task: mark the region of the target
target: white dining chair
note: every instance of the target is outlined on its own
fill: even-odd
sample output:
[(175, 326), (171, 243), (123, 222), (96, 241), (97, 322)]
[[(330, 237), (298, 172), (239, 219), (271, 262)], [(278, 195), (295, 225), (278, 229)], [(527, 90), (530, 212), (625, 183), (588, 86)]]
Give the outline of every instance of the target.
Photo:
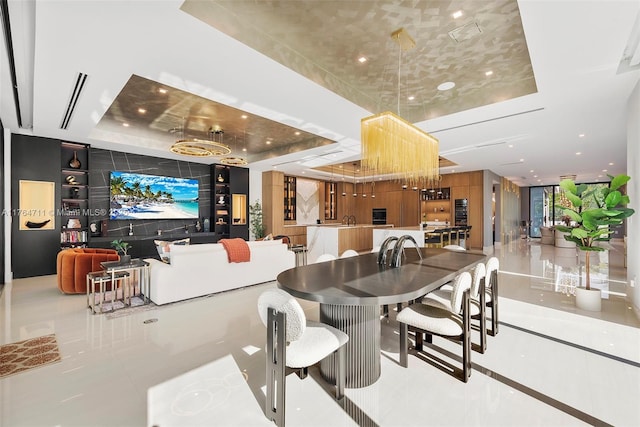
[(486, 303), (487, 308), (491, 309), (490, 328), (488, 331), (488, 335), (494, 336), (498, 334), (498, 281), (499, 261), (497, 257), (491, 257), (486, 264), (486, 279), (485, 283)]
[[(487, 341), (486, 318), (485, 283), (486, 269), (485, 264), (480, 263), (475, 266), (472, 276), (472, 283), (470, 289), (470, 313), (471, 319), (477, 319), (479, 322), (479, 334), (480, 332), (479, 345), (475, 348), (471, 347), (481, 353), (485, 353)], [(453, 287), (450, 284), (448, 288), (440, 288), (428, 294), (423, 298), (422, 303), (433, 306), (449, 310), (452, 310), (451, 303), (451, 295)]]
[[(452, 340), (461, 342), (463, 357), (462, 370), (460, 379), (466, 383), (471, 375), (470, 302), (470, 290), (472, 279), (470, 273), (462, 272), (454, 280), (451, 296), (451, 310), (419, 303), (415, 303), (405, 308), (397, 315), (396, 319), (399, 323), (400, 347), (400, 365), (406, 368), (408, 364), (408, 330), (415, 332), (415, 351), (424, 353), (423, 342), (425, 334), (427, 343), (432, 343), (432, 334)], [(449, 369), (453, 367), (445, 365)]]
[(306, 378), (308, 367), (317, 363), (328, 356), (333, 355), (335, 364), (334, 368), (336, 388), (335, 392), (336, 399), (340, 400), (344, 397), (345, 377), (345, 356), (344, 345), (350, 340), (345, 333), (329, 325), (307, 320), (302, 308), (293, 296), (281, 289), (269, 289), (261, 294), (258, 300), (258, 312), (263, 323), (267, 327), (266, 392), (265, 415), (278, 426), (285, 426), (285, 400), (287, 368), (295, 371), (301, 379)]
[(357, 256), (360, 254), (357, 251), (350, 249), (346, 250), (340, 255), (340, 258), (345, 258)]
[(334, 255), (330, 254), (322, 254), (316, 259), (316, 263), (324, 262), (334, 260), (337, 258)]

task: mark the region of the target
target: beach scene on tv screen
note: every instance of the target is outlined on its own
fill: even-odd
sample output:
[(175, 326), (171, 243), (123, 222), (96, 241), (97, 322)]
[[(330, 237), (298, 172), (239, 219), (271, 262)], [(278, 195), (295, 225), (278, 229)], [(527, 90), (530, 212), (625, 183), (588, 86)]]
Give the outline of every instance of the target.
[(128, 219), (197, 219), (199, 215), (198, 179), (192, 179), (149, 175), (127, 172), (112, 171), (110, 175), (110, 220)]

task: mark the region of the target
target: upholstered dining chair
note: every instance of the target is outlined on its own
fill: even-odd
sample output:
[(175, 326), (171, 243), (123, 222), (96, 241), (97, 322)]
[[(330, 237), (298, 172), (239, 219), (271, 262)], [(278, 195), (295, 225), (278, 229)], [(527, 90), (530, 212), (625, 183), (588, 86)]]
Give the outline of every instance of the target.
[(461, 342), (462, 346), (463, 360), (460, 380), (467, 382), (471, 374), (470, 301), (471, 274), (467, 272), (462, 272), (454, 280), (451, 296), (450, 310), (420, 303), (415, 303), (405, 308), (397, 315), (396, 319), (399, 323), (400, 343), (400, 365), (406, 368), (408, 364), (408, 330), (415, 332), (415, 350), (423, 353), (423, 335), (426, 335), (427, 343), (432, 343), (432, 334), (452, 340)]
[(322, 254), (316, 259), (316, 263), (324, 262), (334, 260), (337, 258), (334, 255), (330, 254)]
[[(486, 302), (485, 283), (486, 269), (485, 264), (479, 262), (474, 269), (472, 275), (472, 282), (470, 290), (470, 313), (471, 319), (475, 319), (479, 321), (479, 345), (474, 349), (481, 353), (486, 351), (487, 338), (486, 319)], [(422, 303), (433, 306), (452, 311), (451, 302), (451, 295), (453, 288), (450, 284), (448, 284), (428, 294), (423, 298)]]
[(340, 255), (340, 258), (345, 258), (357, 256), (360, 254), (357, 251), (350, 249), (346, 250)]
[(497, 335), (498, 331), (498, 281), (499, 261), (497, 257), (491, 257), (486, 264), (486, 278), (485, 282), (486, 298), (486, 307), (491, 309), (491, 324), (487, 334), (493, 336)]
[(344, 332), (325, 324), (307, 320), (302, 308), (293, 296), (281, 289), (269, 289), (261, 294), (258, 300), (258, 312), (263, 323), (267, 327), (266, 392), (265, 415), (279, 426), (285, 426), (286, 370), (295, 370), (301, 379), (306, 378), (308, 368), (330, 355), (334, 355), (335, 367), (336, 399), (340, 400), (344, 397), (345, 377), (345, 354), (344, 347), (349, 338)]

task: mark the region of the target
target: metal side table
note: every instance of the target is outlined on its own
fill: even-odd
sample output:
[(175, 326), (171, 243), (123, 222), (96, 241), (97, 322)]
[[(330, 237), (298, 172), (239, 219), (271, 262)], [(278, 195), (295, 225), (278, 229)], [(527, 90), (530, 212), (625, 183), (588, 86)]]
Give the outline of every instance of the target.
[[(87, 306), (91, 309), (93, 314), (105, 312), (104, 305), (107, 293), (111, 296), (110, 301), (109, 311), (117, 310), (116, 302), (122, 300), (122, 306), (117, 308), (122, 308), (126, 306), (125, 291), (129, 286), (129, 280), (130, 276), (129, 272), (124, 271), (116, 273), (112, 275), (104, 271), (89, 272), (86, 277)], [(110, 290), (107, 292), (106, 285), (111, 283)], [(121, 289), (122, 299), (118, 294)], [(96, 293), (97, 286), (100, 290)], [(96, 301), (96, 297), (99, 297), (99, 301)]]
[(296, 267), (301, 266), (307, 265), (307, 253), (308, 251), (305, 245), (294, 245), (290, 247), (290, 250), (295, 253), (295, 260), (296, 264), (295, 265)]
[(150, 303), (150, 272), (149, 263), (140, 259), (132, 259), (128, 262), (115, 261), (101, 262), (101, 266), (104, 268), (105, 272), (115, 279), (116, 275), (121, 272), (129, 272), (131, 277), (124, 292), (125, 304), (132, 305), (131, 298), (139, 295), (142, 301), (142, 305)]

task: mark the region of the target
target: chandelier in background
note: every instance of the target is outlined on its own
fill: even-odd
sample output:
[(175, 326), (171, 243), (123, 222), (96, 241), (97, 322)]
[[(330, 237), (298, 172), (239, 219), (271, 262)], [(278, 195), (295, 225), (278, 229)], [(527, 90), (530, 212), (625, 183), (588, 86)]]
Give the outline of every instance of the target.
[[(223, 164), (231, 166), (244, 166), (248, 164), (248, 162), (244, 157), (236, 156), (227, 156), (220, 159), (220, 163)], [(238, 152), (237, 141), (238, 140), (235, 140), (234, 145), (234, 151)], [(246, 133), (245, 131), (245, 135), (246, 137)]]
[(177, 154), (198, 157), (218, 157), (225, 156), (231, 153), (230, 147), (224, 144), (222, 140), (224, 132), (222, 129), (209, 129), (208, 133), (209, 139), (205, 139), (192, 137), (185, 137), (184, 127), (171, 129), (171, 131), (180, 135), (178, 140), (170, 147), (170, 151)]
[[(424, 186), (437, 180), (439, 173), (439, 141), (434, 137), (393, 113), (389, 111), (361, 119), (362, 165), (378, 174), (393, 174), (396, 180), (405, 182), (413, 186)], [(398, 114), (400, 114), (400, 73), (402, 52), (415, 47), (415, 42), (402, 27), (391, 34), (392, 39), (398, 43), (400, 50), (398, 69)]]

